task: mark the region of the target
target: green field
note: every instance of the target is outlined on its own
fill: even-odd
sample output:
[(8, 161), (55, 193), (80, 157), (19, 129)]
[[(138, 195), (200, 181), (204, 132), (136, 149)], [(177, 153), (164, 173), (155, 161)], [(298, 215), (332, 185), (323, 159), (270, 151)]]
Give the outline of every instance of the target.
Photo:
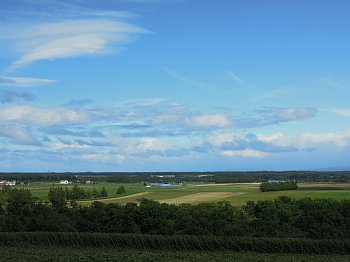
[(1, 252), (1, 261), (160, 261), (223, 261), (280, 261), (284, 262), (301, 261), (314, 261), (318, 262), (325, 261), (350, 261), (350, 255), (318, 255), (296, 254), (277, 254), (265, 253), (243, 252), (217, 251), (212, 252), (206, 251), (183, 251), (161, 250), (148, 250), (113, 248), (81, 247), (50, 246), (27, 245), (25, 246), (0, 246)]
[[(88, 205), (97, 200), (108, 203), (119, 203), (134, 202), (141, 198), (151, 199), (162, 202), (174, 203), (178, 203), (177, 198), (182, 203), (191, 203), (208, 202), (227, 201), (236, 206), (241, 206), (250, 200), (254, 201), (261, 200), (270, 200), (282, 195), (288, 196), (294, 198), (301, 198), (305, 197), (316, 198), (332, 198), (337, 200), (350, 199), (350, 183), (299, 183), (299, 190), (267, 192), (259, 192), (259, 184), (255, 183), (247, 184), (243, 183), (221, 184), (187, 183), (180, 187), (164, 188), (147, 188), (141, 183), (118, 184), (110, 182), (110, 183), (105, 182), (94, 184), (81, 184), (80, 187), (91, 190), (95, 188), (100, 191), (104, 186), (108, 192), (108, 198), (92, 199), (78, 202), (83, 205)], [(15, 187), (21, 187), (30, 189), (33, 196), (41, 200), (47, 200), (49, 189), (52, 183), (37, 182), (29, 185), (18, 185)], [(117, 195), (117, 188), (122, 185), (126, 188), (126, 193)], [(53, 184), (62, 187), (71, 187), (74, 185), (63, 185)], [(215, 194), (215, 192), (221, 192), (224, 194)]]

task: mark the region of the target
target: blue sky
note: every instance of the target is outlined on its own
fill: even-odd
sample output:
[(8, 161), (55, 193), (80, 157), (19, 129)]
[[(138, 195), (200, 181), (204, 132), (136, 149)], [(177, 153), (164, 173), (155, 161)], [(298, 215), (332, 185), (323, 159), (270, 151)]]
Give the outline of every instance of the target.
[(33, 172), (60, 171), (212, 171), (235, 170), (285, 170), (349, 168), (350, 144), (350, 51), (350, 4), (344, 0), (278, 1), (274, 0), (71, 0), (5, 0), (0, 2), (0, 171), (29, 171)]

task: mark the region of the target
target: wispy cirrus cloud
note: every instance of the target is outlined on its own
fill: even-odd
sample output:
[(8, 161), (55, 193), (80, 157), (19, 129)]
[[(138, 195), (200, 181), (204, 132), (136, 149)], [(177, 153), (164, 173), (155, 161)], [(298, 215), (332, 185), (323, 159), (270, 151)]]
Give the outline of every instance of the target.
[(163, 71), (169, 75), (170, 76), (180, 81), (193, 86), (202, 87), (207, 87), (208, 85), (204, 83), (194, 80), (191, 79), (186, 76), (183, 75), (176, 71), (175, 70), (163, 67)]
[(337, 114), (338, 115), (348, 118), (350, 118), (350, 108), (335, 108), (331, 109), (323, 110), (326, 111)]
[(3, 76), (5, 77), (0, 77), (0, 86), (9, 87), (28, 87), (33, 86), (46, 85), (51, 84), (56, 82), (56, 80), (44, 79), (40, 78), (26, 77), (7, 77)]
[[(43, 0), (39, 1), (23, 0), (18, 0), (15, 5), (8, 3), (4, 4), (0, 3), (0, 16), (4, 19), (0, 25), (0, 46), (7, 54), (15, 59), (12, 63), (9, 69), (16, 69), (40, 61), (82, 56), (113, 54), (120, 52), (123, 44), (131, 41), (137, 34), (149, 32), (140, 26), (135, 25), (127, 21), (137, 14), (121, 10), (117, 11), (117, 3), (107, 2), (101, 3), (98, 8), (93, 4), (88, 1), (61, 1)], [(21, 6), (20, 10), (17, 6)]]
[(239, 83), (243, 83), (244, 82), (243, 79), (236, 74), (229, 70), (225, 70), (225, 73), (233, 80)]
[(105, 54), (113, 51), (117, 51), (121, 44), (129, 40), (131, 34), (138, 34), (148, 32), (144, 29), (126, 22), (115, 21), (110, 19), (73, 19), (69, 20), (33, 24), (29, 25), (6, 26), (2, 26), (2, 30), (7, 35), (0, 38), (4, 41), (12, 42), (15, 47), (12, 51), (21, 56), (11, 64), (13, 68), (18, 68), (38, 61), (81, 56), (98, 55)]

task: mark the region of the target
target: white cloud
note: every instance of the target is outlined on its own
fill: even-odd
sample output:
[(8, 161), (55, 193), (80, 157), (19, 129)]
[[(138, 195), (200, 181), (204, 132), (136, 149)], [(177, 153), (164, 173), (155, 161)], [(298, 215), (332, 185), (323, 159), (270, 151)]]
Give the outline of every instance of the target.
[(227, 70), (225, 70), (226, 74), (233, 80), (239, 83), (242, 83), (243, 81), (240, 77), (231, 71)]
[(334, 109), (326, 110), (326, 111), (334, 113), (340, 115), (344, 117), (350, 118), (350, 108), (340, 108), (338, 109)]
[(206, 87), (207, 85), (203, 83), (187, 78), (189, 77), (184, 76), (176, 71), (171, 69), (165, 68), (162, 69), (167, 73), (167, 74), (176, 79), (183, 82), (194, 86), (201, 87)]
[(110, 154), (107, 152), (103, 153), (93, 153), (83, 154), (79, 157), (81, 158), (89, 161), (102, 162), (108, 162), (111, 158)]
[(19, 25), (15, 27), (11, 26), (6, 27), (2, 25), (2, 30), (4, 33), (0, 38), (11, 43), (15, 46), (14, 52), (22, 56), (13, 63), (14, 68), (23, 66), (37, 61), (88, 55), (104, 54), (111, 51), (111, 47), (118, 45), (130, 39), (130, 34), (136, 34), (148, 32), (145, 29), (128, 23), (114, 21), (106, 19), (83, 19), (77, 20), (70, 20), (30, 25)]
[(307, 132), (299, 135), (293, 136), (288, 136), (281, 133), (277, 133), (269, 135), (257, 135), (258, 139), (262, 141), (270, 142), (276, 145), (285, 146), (294, 146), (300, 149), (304, 149), (304, 150), (316, 148), (331, 148), (329, 147), (344, 148), (350, 144), (350, 130), (346, 130), (344, 131), (333, 132), (321, 133), (315, 133)]
[(250, 128), (263, 126), (280, 124), (285, 122), (296, 121), (304, 120), (310, 118), (315, 117), (319, 110), (312, 108), (263, 108), (265, 109), (256, 110), (257, 115), (255, 117), (239, 118), (235, 119), (235, 126), (238, 128)]
[(76, 142), (69, 143), (65, 143), (58, 141), (60, 142), (55, 142), (50, 144), (49, 147), (54, 150), (57, 151), (69, 149), (72, 150), (82, 150), (90, 148), (90, 146), (86, 145), (82, 145)]
[(94, 118), (103, 117), (104, 112), (92, 111), (88, 111), (83, 109), (79, 109), (55, 108), (50, 109), (38, 108), (33, 107), (24, 105), (19, 106), (5, 107), (1, 109), (0, 114), (0, 122), (11, 122), (41, 125), (68, 124), (79, 124), (88, 123), (94, 119)]
[(129, 147), (128, 151), (131, 153), (139, 153), (151, 151), (164, 151), (170, 148), (170, 147), (171, 146), (157, 138), (148, 137), (144, 137), (144, 138), (139, 139), (138, 144), (135, 146)]
[(116, 156), (116, 163), (119, 165), (123, 164), (125, 160), (125, 156), (119, 154), (117, 155)]
[(267, 99), (285, 96), (290, 95), (294, 90), (295, 92), (296, 88), (284, 87), (281, 88), (273, 89), (262, 94), (254, 99), (253, 101), (257, 101)]
[(228, 150), (222, 151), (221, 155), (232, 157), (257, 158), (263, 158), (269, 156), (269, 154), (268, 153), (256, 150), (249, 149), (246, 149), (242, 150)]
[(220, 113), (218, 114), (204, 114), (200, 115), (192, 116), (186, 119), (186, 123), (191, 126), (198, 127), (225, 127), (230, 126), (231, 122), (229, 118), (226, 114)]
[(156, 117), (153, 122), (153, 123), (157, 125), (169, 123), (174, 123), (177, 122), (178, 124), (180, 120), (181, 122), (182, 117), (181, 115), (171, 114), (164, 114), (166, 115), (161, 115)]
[(2, 136), (8, 138), (17, 144), (30, 145), (38, 145), (39, 143), (32, 134), (29, 129), (16, 125), (0, 125), (0, 136)]
[(56, 80), (44, 79), (39, 78), (21, 77), (0, 77), (0, 86), (15, 87), (25, 87), (34, 86), (51, 84), (56, 82)]
[(243, 134), (234, 132), (214, 132), (205, 139), (210, 143), (210, 144), (215, 146), (218, 147), (225, 143), (240, 140), (245, 140), (246, 138), (247, 137)]

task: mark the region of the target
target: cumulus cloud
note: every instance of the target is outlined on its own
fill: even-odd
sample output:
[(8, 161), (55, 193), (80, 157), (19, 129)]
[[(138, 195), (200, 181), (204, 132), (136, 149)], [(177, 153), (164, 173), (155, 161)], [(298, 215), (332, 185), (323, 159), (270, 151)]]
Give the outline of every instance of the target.
[(17, 101), (24, 101), (29, 102), (36, 101), (37, 99), (37, 97), (32, 94), (25, 92), (3, 91), (5, 92), (0, 93), (0, 102), (3, 103), (9, 103)]
[(51, 84), (56, 82), (55, 80), (45, 79), (40, 78), (22, 77), (0, 77), (0, 86), (11, 87), (25, 87), (34, 86)]

